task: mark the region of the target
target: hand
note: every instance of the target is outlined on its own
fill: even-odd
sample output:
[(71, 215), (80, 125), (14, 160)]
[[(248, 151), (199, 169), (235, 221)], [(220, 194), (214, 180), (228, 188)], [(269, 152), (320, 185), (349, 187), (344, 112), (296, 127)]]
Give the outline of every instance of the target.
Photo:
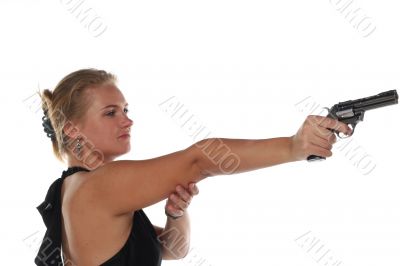
[(291, 151), (295, 160), (301, 160), (305, 159), (310, 155), (316, 155), (324, 157), (328, 157), (332, 156), (332, 151), (331, 153), (332, 146), (336, 141), (336, 136), (330, 129), (349, 135), (352, 130), (348, 125), (331, 118), (321, 116), (309, 115), (296, 134), (292, 138), (292, 146)]
[(170, 217), (175, 219), (181, 217), (190, 204), (192, 199), (195, 195), (199, 194), (199, 190), (196, 185), (195, 183), (190, 183), (188, 187), (189, 188), (184, 188), (183, 186), (179, 185), (176, 187), (176, 191), (170, 195), (167, 201), (165, 208), (165, 214)]

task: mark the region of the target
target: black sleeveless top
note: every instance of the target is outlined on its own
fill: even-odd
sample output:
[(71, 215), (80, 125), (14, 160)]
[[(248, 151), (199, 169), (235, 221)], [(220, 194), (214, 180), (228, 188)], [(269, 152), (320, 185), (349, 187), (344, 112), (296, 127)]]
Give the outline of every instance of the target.
[[(63, 171), (62, 176), (53, 182), (49, 188), (44, 201), (40, 204), (37, 208), (44, 222), (47, 229), (35, 260), (35, 264), (41, 266), (48, 266), (53, 265), (60, 266), (64, 265), (61, 250), (61, 237), (62, 233), (61, 222), (62, 217), (61, 208), (61, 189), (64, 179), (68, 176), (80, 171), (90, 171), (84, 168), (76, 166)], [(157, 238), (154, 228), (146, 215), (142, 209), (134, 211), (134, 216), (132, 229), (128, 239), (122, 248), (116, 254), (101, 265), (104, 266), (157, 266), (161, 265), (161, 245)], [(72, 262), (67, 261), (68, 265)]]

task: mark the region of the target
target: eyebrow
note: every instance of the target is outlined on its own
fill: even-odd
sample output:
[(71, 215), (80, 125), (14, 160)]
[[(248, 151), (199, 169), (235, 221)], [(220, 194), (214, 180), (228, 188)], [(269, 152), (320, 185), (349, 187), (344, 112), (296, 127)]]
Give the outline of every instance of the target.
[[(101, 109), (99, 110), (103, 110), (110, 107), (114, 107), (118, 108), (120, 106), (115, 104), (111, 104), (109, 105), (108, 105), (104, 107)], [(124, 106), (124, 107), (128, 106), (128, 104), (127, 102)]]

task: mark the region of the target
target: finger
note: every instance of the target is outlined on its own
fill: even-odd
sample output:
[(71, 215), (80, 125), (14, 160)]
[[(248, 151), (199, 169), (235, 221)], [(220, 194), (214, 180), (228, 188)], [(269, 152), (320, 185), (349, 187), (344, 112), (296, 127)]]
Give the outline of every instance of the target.
[(312, 137), (310, 141), (312, 145), (314, 145), (327, 150), (331, 150), (333, 147), (331, 143), (327, 140), (324, 138), (320, 137), (316, 135), (313, 137)]
[(184, 211), (181, 210), (172, 205), (167, 205), (165, 209), (166, 209), (166, 212), (169, 212), (167, 213), (173, 216), (179, 216), (183, 215)]
[(332, 135), (328, 138), (328, 142), (332, 145), (336, 143), (337, 139), (335, 134), (330, 134)]
[(337, 120), (329, 117), (319, 116), (314, 116), (312, 115), (310, 116), (306, 119), (311, 121), (310, 122), (328, 129), (333, 129), (337, 131), (341, 132), (348, 135), (350, 134), (352, 130), (351, 129), (348, 125)]
[(332, 156), (332, 152), (330, 150), (323, 148), (320, 146), (316, 145), (312, 145), (310, 149), (311, 153), (308, 155), (315, 155), (325, 157), (330, 157)]
[(178, 185), (176, 189), (178, 194), (181, 199), (189, 204), (192, 198), (192, 197), (182, 186)]
[(199, 194), (199, 190), (196, 184), (197, 183), (193, 183), (189, 184), (189, 192), (190, 192), (192, 196), (197, 195)]
[(166, 207), (165, 208), (174, 212), (180, 211), (180, 209), (177, 205), (176, 207), (176, 204), (171, 201), (169, 201), (166, 205)]
[(177, 194), (173, 193), (174, 194), (171, 194), (169, 198), (173, 203), (177, 209), (179, 209), (183, 211), (188, 208), (189, 204), (185, 201), (180, 198)]
[(169, 210), (169, 213), (177, 213), (181, 211), (184, 211), (184, 209), (183, 209), (173, 202), (171, 201), (169, 201), (165, 207), (165, 209)]
[(322, 128), (324, 127), (320, 127), (318, 128), (320, 129), (315, 131), (315, 135), (316, 135), (321, 138), (330, 143), (330, 144), (334, 144), (336, 141), (336, 136), (334, 132), (328, 129)]

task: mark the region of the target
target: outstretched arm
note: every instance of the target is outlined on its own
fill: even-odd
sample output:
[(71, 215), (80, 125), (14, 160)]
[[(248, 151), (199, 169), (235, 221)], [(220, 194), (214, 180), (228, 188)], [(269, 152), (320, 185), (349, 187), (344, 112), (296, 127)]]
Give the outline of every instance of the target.
[(302, 160), (313, 154), (329, 158), (332, 154), (331, 150), (336, 138), (330, 129), (334, 129), (345, 134), (349, 134), (352, 130), (347, 125), (330, 118), (319, 116), (309, 116), (302, 125), (296, 134), (290, 137), (286, 137), (267, 139), (249, 140), (241, 139), (212, 138), (203, 140), (195, 144), (197, 151), (197, 158), (196, 162), (203, 177), (225, 174), (231, 174), (254, 170), (284, 163)]
[(183, 150), (156, 158), (147, 160), (131, 161), (127, 160), (111, 162), (89, 173), (78, 196), (85, 198), (81, 201), (100, 206), (105, 211), (114, 215), (123, 214), (149, 206), (167, 198), (175, 189), (178, 184), (185, 186), (192, 182), (198, 182), (209, 176), (231, 174), (254, 170), (288, 162), (302, 160), (311, 155), (316, 155), (324, 157), (328, 157), (332, 155), (331, 151), (332, 145), (335, 141), (335, 137), (331, 129), (348, 134), (351, 130), (347, 125), (326, 117), (316, 116), (309, 116), (294, 136), (288, 137), (256, 140), (236, 139), (219, 139), (215, 138), (202, 140)]

